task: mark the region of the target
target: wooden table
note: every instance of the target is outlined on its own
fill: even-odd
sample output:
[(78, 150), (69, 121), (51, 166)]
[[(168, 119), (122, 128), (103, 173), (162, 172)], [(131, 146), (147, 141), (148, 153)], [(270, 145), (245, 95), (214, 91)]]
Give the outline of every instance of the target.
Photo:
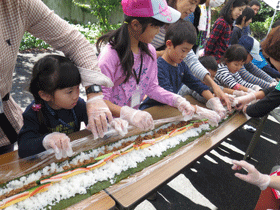
[[(117, 206), (121, 209), (130, 209), (136, 206), (150, 194), (156, 191), (161, 186), (167, 183), (178, 175), (183, 170), (215, 147), (219, 145), (223, 139), (247, 121), (243, 114), (238, 113), (222, 124), (209, 135), (205, 135), (197, 139), (196, 142), (191, 149), (181, 154), (189, 145), (183, 147), (170, 156), (180, 154), (164, 165), (161, 165), (169, 156), (150, 167), (160, 166), (148, 175), (138, 181), (119, 190), (121, 183), (113, 186), (84, 200), (79, 203), (72, 206), (67, 209), (98, 209), (96, 210), (114, 209), (116, 200)], [(11, 176), (14, 174), (18, 177), (25, 174), (21, 174), (23, 170), (29, 173), (38, 169), (55, 161), (53, 158), (41, 164), (37, 164), (43, 160), (35, 160), (29, 161), (19, 160), (17, 150), (0, 156), (0, 183), (5, 181), (6, 176), (2, 176), (12, 171)], [(147, 109), (153, 116), (154, 120), (176, 116), (181, 114), (177, 109), (167, 106), (160, 106)], [(89, 131), (84, 130), (70, 135), (71, 140), (79, 139), (87, 135), (87, 138), (91, 138)], [(96, 146), (107, 144), (118, 140), (117, 136), (106, 139), (101, 139), (97, 141)], [(141, 133), (139, 129), (134, 129), (125, 136), (135, 135)], [(192, 97), (188, 97), (188, 100), (193, 104), (203, 105), (196, 101)], [(144, 172), (140, 172), (133, 175), (132, 177), (137, 177)], [(109, 197), (106, 192), (111, 195)]]
[[(185, 169), (193, 164), (197, 160), (203, 156), (222, 142), (224, 138), (241, 126), (247, 121), (246, 117), (241, 113), (237, 113), (228, 120), (223, 123), (216, 129), (209, 134), (207, 134), (199, 138), (194, 142), (187, 145), (179, 149), (176, 153), (171, 155), (176, 155), (176, 158), (171, 158), (170, 162), (166, 161), (171, 156), (168, 156), (154, 165), (150, 166), (151, 167), (160, 166), (155, 170), (154, 170), (142, 178), (141, 176), (142, 171), (131, 176), (131, 179), (141, 177), (140, 180), (122, 188), (122, 183), (117, 184), (106, 189), (106, 192), (109, 193), (116, 202), (119, 209), (132, 209), (162, 186), (166, 184), (178, 175)], [(166, 106), (160, 107), (153, 107), (146, 110), (151, 113), (154, 119), (158, 119), (175, 116), (180, 113), (176, 109)], [(161, 164), (164, 160), (167, 164)], [(186, 149), (192, 145), (191, 149)], [(192, 101), (193, 104), (198, 102)], [(181, 153), (180, 151), (186, 151)]]

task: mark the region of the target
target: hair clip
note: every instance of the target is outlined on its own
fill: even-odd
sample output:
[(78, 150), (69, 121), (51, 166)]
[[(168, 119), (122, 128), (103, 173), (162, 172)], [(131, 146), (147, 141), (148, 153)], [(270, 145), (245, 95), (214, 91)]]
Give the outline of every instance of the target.
[(41, 108), (41, 104), (35, 104), (35, 102), (32, 106), (32, 110), (35, 111), (39, 111)]

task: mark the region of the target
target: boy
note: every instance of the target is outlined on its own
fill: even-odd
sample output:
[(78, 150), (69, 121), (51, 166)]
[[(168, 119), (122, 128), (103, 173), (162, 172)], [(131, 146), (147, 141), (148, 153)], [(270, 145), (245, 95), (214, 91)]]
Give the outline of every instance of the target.
[[(206, 99), (207, 103), (206, 104), (207, 107), (215, 111), (223, 118), (226, 113), (226, 111), (218, 98), (213, 96), (208, 87), (195, 77), (191, 72), (183, 60), (192, 48), (195, 43), (197, 38), (194, 26), (188, 21), (180, 20), (175, 23), (170, 25), (167, 30), (165, 38), (166, 48), (162, 56), (158, 58), (158, 77), (159, 85), (165, 89), (174, 93), (178, 92), (183, 84), (186, 84), (190, 89), (194, 90)], [(149, 98), (146, 98), (139, 108), (142, 110), (156, 105), (160, 105), (160, 103)]]

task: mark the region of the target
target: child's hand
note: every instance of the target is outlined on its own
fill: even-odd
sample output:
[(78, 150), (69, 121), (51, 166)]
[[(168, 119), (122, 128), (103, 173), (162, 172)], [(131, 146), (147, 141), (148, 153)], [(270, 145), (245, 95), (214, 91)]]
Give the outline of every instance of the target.
[(120, 118), (114, 118), (110, 124), (110, 126), (112, 126), (121, 136), (125, 136), (128, 132), (127, 127), (128, 129), (128, 121), (124, 120)]
[(113, 120), (112, 115), (108, 107), (104, 101), (103, 99), (103, 95), (101, 95), (90, 98), (86, 103), (88, 118), (88, 122), (87, 129), (91, 131), (93, 134), (95, 140), (99, 137), (104, 137), (104, 132), (108, 131), (107, 130), (107, 118), (109, 122), (109, 123)]
[(154, 128), (154, 124), (152, 116), (147, 112), (146, 111), (136, 110), (130, 107), (126, 106), (125, 106), (121, 108), (120, 114), (120, 118), (126, 120), (131, 124), (145, 131), (150, 130)]
[(226, 110), (223, 106), (219, 98), (218, 97), (214, 97), (210, 99), (209, 99), (206, 104), (206, 107), (213, 110), (217, 112), (221, 118), (222, 119), (224, 119), (226, 115)]
[(184, 98), (178, 95), (175, 100), (174, 105), (180, 112), (182, 112), (183, 117), (184, 115), (184, 120), (186, 121), (191, 119), (192, 118), (194, 113), (195, 113), (195, 108)]
[(214, 111), (204, 108), (201, 107), (196, 105), (196, 113), (199, 117), (199, 119), (207, 119), (209, 120), (209, 124), (212, 126), (218, 126), (218, 124), (221, 119), (219, 115)]
[(70, 139), (66, 134), (57, 132), (53, 132), (55, 133), (51, 133), (45, 136), (42, 143), (45, 149), (47, 150), (52, 148), (54, 150), (56, 158), (58, 159), (65, 158), (68, 156), (72, 156), (73, 154), (72, 148), (70, 144)]

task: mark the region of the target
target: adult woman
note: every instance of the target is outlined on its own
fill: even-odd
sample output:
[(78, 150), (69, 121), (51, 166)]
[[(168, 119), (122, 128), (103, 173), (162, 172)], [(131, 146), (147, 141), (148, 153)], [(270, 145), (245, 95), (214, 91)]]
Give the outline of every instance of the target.
[[(262, 116), (268, 113), (278, 106), (280, 105), (280, 98), (279, 100), (280, 92), (279, 83), (276, 87), (272, 87), (265, 90), (254, 93), (252, 93), (245, 97), (239, 97), (238, 99), (239, 107), (241, 108), (247, 103), (255, 99), (261, 99), (260, 101), (252, 105), (243, 108), (243, 111), (250, 116)], [(254, 166), (244, 161), (233, 161), (234, 165), (232, 168), (234, 170), (239, 170), (244, 167), (248, 171), (247, 175), (237, 173), (234, 175), (241, 179), (250, 183), (258, 186), (261, 190), (265, 190), (268, 187), (270, 187), (280, 191), (280, 176), (269, 176), (261, 173), (257, 171)], [(271, 31), (267, 37), (262, 43), (262, 47), (263, 51), (270, 59), (273, 65), (280, 71), (280, 35), (279, 37), (280, 29), (280, 25)], [(275, 209), (276, 207), (272, 207), (271, 202), (264, 208), (257, 208), (260, 209)], [(279, 201), (277, 201), (277, 209), (279, 207)]]
[[(1, 74), (0, 91), (0, 116), (0, 154), (13, 150), (13, 144), (17, 138), (17, 134), (22, 126), (23, 122), (21, 108), (15, 102), (9, 94), (11, 90), (13, 74), (20, 42), (25, 31), (29, 32), (35, 36), (44, 40), (57, 50), (63, 51), (65, 55), (71, 59), (77, 66), (81, 67), (80, 72), (82, 75), (82, 82), (84, 86), (91, 86), (92, 84), (109, 86), (113, 85), (110, 79), (103, 75), (97, 67), (97, 59), (94, 50), (85, 37), (63, 20), (56, 15), (40, 0), (11, 0), (7, 1), (0, 1), (0, 9), (1, 19), (0, 26), (1, 30), (0, 34), (1, 38), (0, 44), (2, 52), (0, 57), (1, 61), (0, 70)], [(88, 103), (87, 111), (91, 122), (89, 122), (91, 130), (96, 138), (100, 135), (103, 136), (103, 132), (107, 130), (107, 124), (106, 117), (111, 120), (112, 116), (106, 104), (102, 99), (102, 92), (98, 93), (89, 93), (88, 98), (93, 98), (92, 102)], [(100, 98), (94, 98), (99, 95)]]
[[(187, 65), (195, 76), (202, 81), (204, 81), (207, 85), (212, 87), (214, 91), (217, 96), (225, 101), (229, 110), (231, 109), (231, 106), (228, 98), (219, 87), (212, 79), (210, 76), (209, 72), (201, 65), (192, 49), (188, 54), (184, 60), (185, 61)], [(198, 4), (204, 4), (205, 0), (171, 0), (167, 1), (169, 5), (170, 6), (176, 9), (181, 12), (181, 19), (183, 19), (188, 15), (193, 12), (194, 12)], [(161, 57), (164, 52), (164, 50), (159, 50), (161, 49), (165, 46), (165, 42), (166, 26), (165, 26), (160, 29), (160, 31), (155, 37), (151, 44), (157, 49), (157, 57)], [(225, 110), (220, 110), (220, 112), (225, 112)]]
[(205, 51), (205, 55), (209, 56), (211, 55), (215, 57), (218, 62), (221, 59), (229, 45), (230, 38), (232, 30), (231, 28), (232, 28), (233, 21), (237, 19), (242, 13), (246, 6), (246, 1), (244, 0), (229, 0), (222, 9), (220, 13), (220, 17), (217, 19), (213, 27), (210, 37), (207, 42), (206, 44)]

